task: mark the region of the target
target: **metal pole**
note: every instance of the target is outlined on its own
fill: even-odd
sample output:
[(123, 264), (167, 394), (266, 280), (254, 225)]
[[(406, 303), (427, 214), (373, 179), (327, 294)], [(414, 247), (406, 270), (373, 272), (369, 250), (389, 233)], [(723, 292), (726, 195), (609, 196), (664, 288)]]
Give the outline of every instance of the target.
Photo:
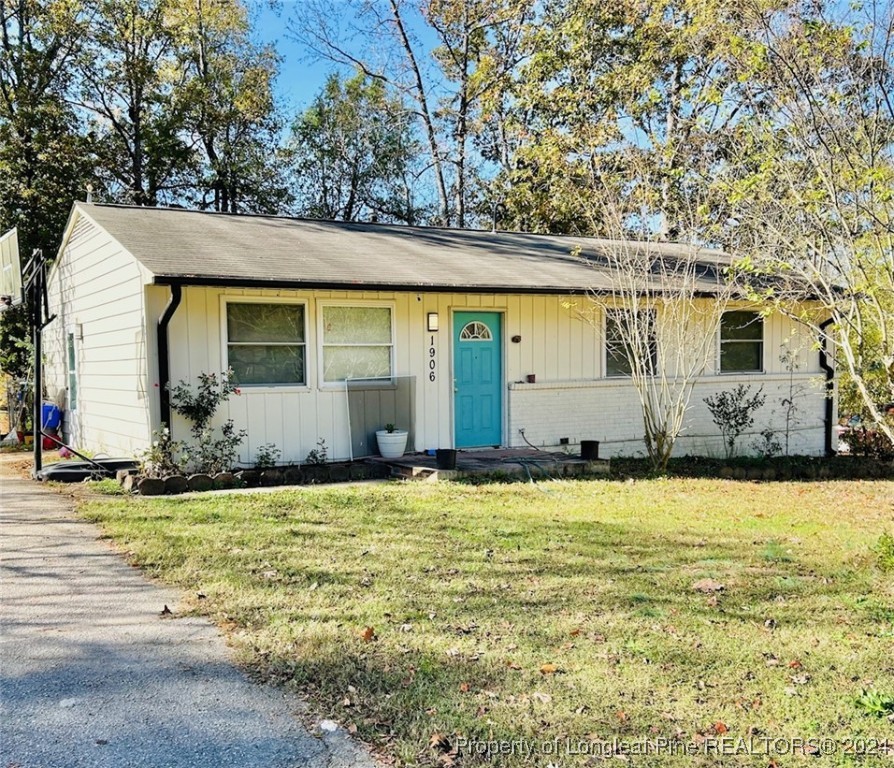
[(42, 467), (42, 330), (42, 305), (41, 300), (43, 285), (43, 272), (42, 267), (38, 266), (34, 279), (31, 292), (32, 308), (34, 370), (32, 432), (33, 438), (33, 463), (32, 476), (36, 478)]

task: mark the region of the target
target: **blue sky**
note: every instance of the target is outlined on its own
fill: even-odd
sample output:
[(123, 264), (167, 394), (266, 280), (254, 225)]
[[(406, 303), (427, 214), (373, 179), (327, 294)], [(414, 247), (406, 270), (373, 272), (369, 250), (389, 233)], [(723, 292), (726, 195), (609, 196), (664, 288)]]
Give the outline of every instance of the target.
[[(324, 84), (327, 76), (338, 69), (336, 64), (326, 61), (313, 61), (306, 56), (301, 46), (289, 37), (288, 22), (294, 10), (302, 0), (262, 0), (251, 6), (255, 38), (261, 43), (274, 45), (282, 58), (280, 74), (276, 84), (276, 92), (290, 116), (306, 108)], [(404, 16), (404, 22), (417, 47), (417, 54), (422, 58), (425, 47), (433, 48), (436, 44), (432, 30), (407, 9)], [(343, 21), (347, 27), (351, 22), (350, 2), (344, 1), (345, 17)]]
[(260, 5), (255, 23), (255, 32), (260, 42), (273, 44), (283, 58), (280, 74), (276, 86), (277, 95), (284, 103), (288, 114), (294, 114), (307, 106), (323, 85), (328, 74), (335, 69), (335, 65), (328, 62), (315, 62), (306, 60), (300, 46), (288, 37), (287, 24), (291, 9), (297, 0), (291, 2), (282, 2), (280, 9), (274, 9), (265, 3)]

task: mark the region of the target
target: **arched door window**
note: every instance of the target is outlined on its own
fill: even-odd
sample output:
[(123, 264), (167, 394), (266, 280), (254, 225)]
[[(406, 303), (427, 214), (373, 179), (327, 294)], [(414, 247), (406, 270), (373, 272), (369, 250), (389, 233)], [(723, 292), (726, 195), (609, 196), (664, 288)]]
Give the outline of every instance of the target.
[(493, 339), (490, 328), (485, 324), (478, 321), (473, 321), (466, 324), (462, 329), (460, 333), (460, 341), (492, 341)]

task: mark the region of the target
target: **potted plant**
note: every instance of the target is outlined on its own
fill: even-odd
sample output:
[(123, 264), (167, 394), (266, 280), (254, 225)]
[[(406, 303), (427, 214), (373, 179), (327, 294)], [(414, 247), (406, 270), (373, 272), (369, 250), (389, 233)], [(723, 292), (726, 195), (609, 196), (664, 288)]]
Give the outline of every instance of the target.
[(384, 429), (376, 431), (376, 435), (379, 451), (382, 457), (387, 458), (399, 458), (404, 454), (408, 437), (408, 431), (396, 429), (394, 424), (389, 423), (385, 425)]

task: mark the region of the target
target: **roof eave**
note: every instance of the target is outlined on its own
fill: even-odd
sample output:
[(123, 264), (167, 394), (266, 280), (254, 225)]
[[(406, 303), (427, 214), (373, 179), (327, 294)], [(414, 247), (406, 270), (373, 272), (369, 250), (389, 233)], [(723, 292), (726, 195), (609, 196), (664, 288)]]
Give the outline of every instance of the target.
[[(437, 293), (477, 293), (540, 295), (570, 295), (591, 293), (610, 294), (612, 289), (600, 289), (587, 286), (525, 286), (498, 284), (447, 284), (431, 282), (402, 283), (325, 280), (301, 280), (244, 278), (225, 276), (155, 274), (153, 282), (158, 285), (169, 285), (209, 287), (255, 288), (277, 290), (339, 290), (372, 291), (408, 293), (424, 292)], [(711, 298), (717, 295), (712, 291), (698, 291), (693, 294), (699, 298)]]

